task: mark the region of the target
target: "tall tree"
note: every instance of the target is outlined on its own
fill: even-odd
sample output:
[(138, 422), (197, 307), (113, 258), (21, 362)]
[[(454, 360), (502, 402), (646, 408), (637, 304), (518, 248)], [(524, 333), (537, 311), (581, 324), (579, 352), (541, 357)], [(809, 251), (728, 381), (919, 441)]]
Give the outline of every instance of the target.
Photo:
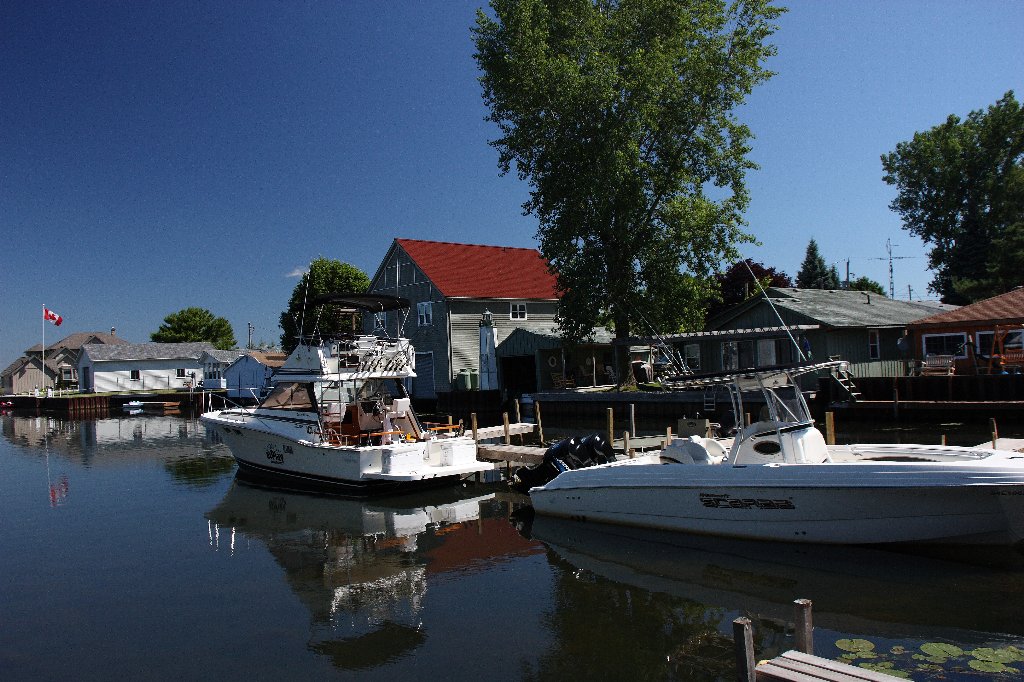
[(613, 323), (617, 338), (625, 339), (642, 316), (664, 333), (703, 318), (704, 303), (713, 293), (709, 278), (720, 261), (736, 259), (735, 245), (751, 238), (741, 230), (748, 197), (743, 175), (757, 166), (747, 158), (751, 133), (732, 113), (755, 86), (772, 75), (761, 64), (775, 49), (766, 42), (776, 29), (773, 20), (782, 12), (764, 0), (735, 1), (726, 6), (718, 0), (491, 0), (493, 18), (479, 11), (474, 34), (484, 100), (502, 135), (491, 143), (498, 151), (502, 174), (514, 169), (532, 188), (523, 210), (538, 217), (540, 249), (556, 273), (561, 293), (558, 321), (565, 339), (584, 340), (599, 323)]
[(812, 238), (809, 242), (805, 253), (805, 257), (796, 276), (796, 284), (798, 288), (811, 289), (840, 289), (840, 283), (838, 272), (834, 265), (829, 267), (820, 253), (816, 241)]
[(930, 244), (929, 267), (936, 273), (928, 288), (950, 303), (963, 303), (1004, 292), (1022, 280), (1019, 275), (1006, 282), (999, 273), (1024, 272), (1024, 253), (1019, 249), (1008, 254), (996, 247), (997, 242), (1004, 238), (1015, 239), (1007, 233), (1024, 222), (1024, 110), (1010, 91), (986, 110), (973, 111), (963, 121), (953, 114), (943, 123), (927, 131), (916, 133), (911, 141), (899, 143), (894, 151), (881, 157), (885, 182), (897, 187), (897, 196), (889, 205), (902, 219), (904, 229)]
[(715, 279), (718, 289), (719, 299), (710, 305), (708, 311), (709, 318), (759, 293), (761, 288), (776, 287), (792, 287), (793, 283), (790, 277), (784, 272), (749, 259), (734, 263), (722, 273), (716, 275)]
[(151, 340), (159, 343), (210, 342), (218, 349), (225, 350), (235, 348), (237, 344), (230, 324), (224, 317), (217, 317), (209, 310), (196, 307), (190, 307), (167, 315), (158, 330), (150, 335)]
[(300, 335), (316, 334), (323, 338), (331, 338), (359, 330), (362, 325), (358, 316), (354, 319), (341, 311), (339, 306), (329, 304), (314, 306), (308, 303), (319, 296), (332, 293), (364, 293), (369, 287), (370, 279), (364, 272), (349, 264), (320, 256), (312, 262), (308, 272), (304, 274), (292, 292), (287, 310), (280, 315), (280, 326), (283, 331), (281, 338), (282, 349), (286, 352), (292, 351), (298, 344)]

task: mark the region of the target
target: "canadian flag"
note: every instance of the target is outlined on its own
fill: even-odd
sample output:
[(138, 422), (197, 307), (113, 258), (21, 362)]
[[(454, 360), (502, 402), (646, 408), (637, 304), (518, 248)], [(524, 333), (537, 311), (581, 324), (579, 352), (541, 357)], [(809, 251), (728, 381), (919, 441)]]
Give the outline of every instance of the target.
[(63, 320), (62, 316), (51, 310), (50, 310), (44, 306), (43, 311), (43, 319), (52, 322), (56, 326), (60, 326)]

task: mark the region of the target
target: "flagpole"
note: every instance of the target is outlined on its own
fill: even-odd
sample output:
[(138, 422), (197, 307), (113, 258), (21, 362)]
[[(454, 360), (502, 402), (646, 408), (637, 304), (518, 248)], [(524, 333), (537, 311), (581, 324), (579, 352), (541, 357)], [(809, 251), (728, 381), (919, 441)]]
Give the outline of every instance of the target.
[(43, 304), (44, 312), (42, 323), (42, 368), (41, 366), (43, 376), (42, 381), (43, 393), (45, 396), (45, 384), (46, 380), (45, 367), (45, 353), (46, 349), (45, 344), (45, 326), (47, 321), (45, 312), (47, 307)]

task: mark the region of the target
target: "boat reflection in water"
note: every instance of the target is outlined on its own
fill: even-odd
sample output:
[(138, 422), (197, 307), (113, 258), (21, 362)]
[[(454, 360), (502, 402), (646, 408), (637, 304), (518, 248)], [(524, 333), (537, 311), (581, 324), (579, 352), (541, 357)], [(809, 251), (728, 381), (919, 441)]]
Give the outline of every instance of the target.
[(473, 495), (473, 488), (451, 488), (370, 500), (348, 499), (263, 488), (237, 477), (220, 504), (207, 514), (211, 541), (219, 550), (237, 551), (243, 539), (259, 539), (285, 572), (289, 586), (310, 611), (313, 627), (310, 649), (329, 657), (336, 668), (367, 671), (418, 649), (427, 639), (422, 614), (430, 581), (447, 572), (485, 570), (496, 562), (545, 551), (539, 543), (522, 538), (508, 523), (505, 506), (495, 501), (493, 493)]
[[(975, 551), (939, 556), (879, 548), (759, 542), (579, 522), (531, 514), (527, 508), (512, 518), (526, 536), (541, 540), (562, 559), (577, 568), (619, 583), (692, 600), (703, 605), (782, 624), (793, 621), (793, 600), (806, 597), (814, 602), (814, 627), (856, 635), (925, 641), (933, 637), (973, 645), (1024, 635), (1024, 619), (1019, 615), (1024, 593), (1024, 559), (1011, 549), (982, 558)], [(831, 642), (817, 641), (819, 652)]]

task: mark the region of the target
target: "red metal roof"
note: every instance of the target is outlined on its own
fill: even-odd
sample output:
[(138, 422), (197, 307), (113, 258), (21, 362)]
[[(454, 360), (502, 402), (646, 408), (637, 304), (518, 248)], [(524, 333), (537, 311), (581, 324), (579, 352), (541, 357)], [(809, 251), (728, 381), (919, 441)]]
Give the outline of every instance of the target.
[(932, 324), (945, 324), (950, 323), (973, 322), (1015, 321), (1024, 319), (1024, 287), (1018, 287), (1012, 291), (960, 307), (956, 309), (927, 317), (914, 321), (913, 326)]
[(536, 249), (462, 244), (397, 238), (396, 243), (403, 248), (416, 264), (446, 298), (541, 299), (552, 300), (558, 299), (555, 276), (549, 272), (547, 262)]

